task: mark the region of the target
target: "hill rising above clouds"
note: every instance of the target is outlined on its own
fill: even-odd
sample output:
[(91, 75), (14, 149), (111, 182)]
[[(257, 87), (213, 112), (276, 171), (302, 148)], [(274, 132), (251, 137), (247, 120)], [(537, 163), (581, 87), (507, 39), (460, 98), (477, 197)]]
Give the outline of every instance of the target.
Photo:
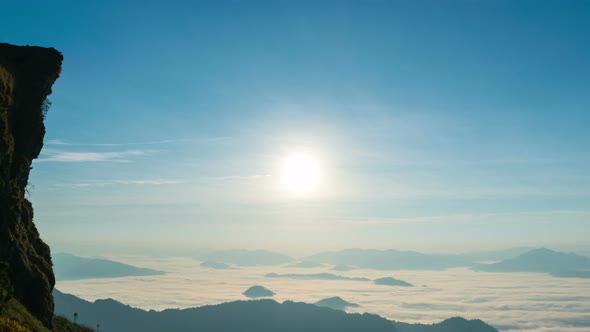
[(544, 248), (539, 248), (528, 251), (514, 258), (508, 259), (492, 264), (483, 264), (477, 265), (474, 269), (478, 271), (495, 272), (542, 272), (549, 273), (555, 276), (570, 277), (590, 277), (590, 257), (582, 256), (576, 254), (559, 252)]
[(230, 250), (217, 250), (205, 252), (197, 256), (197, 258), (202, 261), (208, 261), (238, 266), (274, 266), (292, 262), (295, 260), (288, 256), (276, 252), (265, 250), (228, 249)]
[(160, 275), (165, 274), (165, 272), (152, 269), (138, 267), (110, 260), (93, 258), (86, 258), (64, 253), (53, 254), (54, 268), (55, 275), (57, 280), (75, 280), (95, 278), (111, 278), (133, 276), (141, 276)]
[(472, 266), (472, 260), (468, 257), (460, 255), (425, 254), (413, 251), (385, 250), (363, 249), (345, 249), (345, 250), (330, 252), (323, 252), (305, 258), (305, 261), (330, 264), (340, 266), (354, 266), (359, 268), (363, 268), (381, 270), (400, 270), (404, 269), (413, 270), (440, 270), (455, 267), (467, 267)]

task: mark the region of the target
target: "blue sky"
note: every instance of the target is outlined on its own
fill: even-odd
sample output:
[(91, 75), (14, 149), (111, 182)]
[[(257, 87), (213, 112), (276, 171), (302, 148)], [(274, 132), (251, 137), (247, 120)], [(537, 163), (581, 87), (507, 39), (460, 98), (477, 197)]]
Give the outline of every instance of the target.
[[(183, 1), (99, 2), (60, 1), (52, 3), (5, 3), (0, 14), (0, 41), (55, 47), (64, 54), (63, 72), (53, 91), (44, 150), (31, 175), (31, 198), (36, 209), (36, 223), (50, 244), (60, 249), (90, 246), (180, 248), (219, 247), (258, 247), (294, 252), (347, 247), (403, 248), (452, 251), (521, 245), (576, 246), (587, 244), (590, 219), (590, 96), (590, 3), (583, 1)], [(317, 192), (296, 198), (277, 189), (278, 164), (286, 156), (301, 150), (321, 160), (322, 179)]]

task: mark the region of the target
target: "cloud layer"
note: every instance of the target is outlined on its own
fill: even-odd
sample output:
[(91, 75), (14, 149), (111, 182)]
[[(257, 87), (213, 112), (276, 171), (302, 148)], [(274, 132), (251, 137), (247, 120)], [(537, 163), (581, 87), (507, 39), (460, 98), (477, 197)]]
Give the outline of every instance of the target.
[[(188, 258), (162, 258), (157, 260), (134, 257), (118, 257), (119, 261), (171, 272), (163, 276), (59, 282), (56, 288), (89, 300), (111, 297), (128, 304), (146, 309), (183, 308), (243, 299), (242, 293), (244, 289), (256, 284), (273, 289), (277, 301), (292, 300), (314, 303), (323, 298), (336, 296), (361, 305), (350, 312), (372, 312), (393, 320), (428, 323), (435, 322), (454, 316), (481, 319), (504, 331), (536, 332), (578, 332), (587, 331), (590, 325), (590, 279), (558, 278), (543, 274), (521, 273), (493, 273), (475, 272), (465, 269), (453, 269), (445, 271), (399, 271), (391, 272), (367, 270), (357, 270), (341, 273), (349, 277), (364, 277), (372, 279), (390, 276), (411, 282), (415, 287), (392, 287), (342, 280), (299, 280), (264, 277), (268, 272), (293, 273), (294, 267), (255, 267), (229, 271), (200, 268), (198, 262)], [(301, 269), (299, 273), (320, 273), (329, 268)]]

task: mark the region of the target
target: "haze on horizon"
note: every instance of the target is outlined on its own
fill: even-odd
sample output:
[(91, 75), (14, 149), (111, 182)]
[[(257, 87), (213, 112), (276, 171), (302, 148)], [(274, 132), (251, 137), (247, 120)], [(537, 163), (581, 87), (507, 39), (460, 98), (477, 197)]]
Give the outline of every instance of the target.
[(590, 206), (590, 109), (590, 37), (589, 2), (579, 1), (282, 1), (166, 3), (101, 1), (96, 3), (40, 2), (33, 6), (15, 1), (1, 5), (0, 36), (4, 42), (55, 47), (65, 55), (62, 75), (53, 90), (44, 149), (31, 174), (30, 197), (35, 207), (35, 221), (44, 239), (56, 250), (72, 252), (143, 249), (178, 252), (203, 248), (260, 248), (295, 254), (354, 247), (411, 249), (425, 251), (455, 252), (526, 246), (588, 250)]

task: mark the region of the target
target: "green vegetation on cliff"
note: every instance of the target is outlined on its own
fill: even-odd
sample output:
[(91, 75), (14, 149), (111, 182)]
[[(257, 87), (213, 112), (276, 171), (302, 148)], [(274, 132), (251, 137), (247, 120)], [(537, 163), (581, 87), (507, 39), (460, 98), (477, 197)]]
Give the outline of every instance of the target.
[(73, 323), (61, 316), (53, 316), (53, 330), (49, 330), (21, 304), (16, 299), (11, 299), (2, 305), (0, 316), (0, 332), (48, 332), (52, 331), (57, 332), (90, 332), (94, 330), (87, 327)]
[(54, 327), (54, 331), (57, 332), (92, 332), (94, 331), (90, 328), (80, 325), (74, 323), (70, 321), (66, 318), (62, 316), (55, 316), (53, 321)]
[(5, 317), (0, 317), (0, 332), (27, 332), (32, 331), (21, 324), (15, 320)]
[(10, 299), (4, 306), (1, 316), (5, 321), (12, 320), (27, 329), (24, 331), (46, 332), (50, 331), (20, 303), (15, 299)]

